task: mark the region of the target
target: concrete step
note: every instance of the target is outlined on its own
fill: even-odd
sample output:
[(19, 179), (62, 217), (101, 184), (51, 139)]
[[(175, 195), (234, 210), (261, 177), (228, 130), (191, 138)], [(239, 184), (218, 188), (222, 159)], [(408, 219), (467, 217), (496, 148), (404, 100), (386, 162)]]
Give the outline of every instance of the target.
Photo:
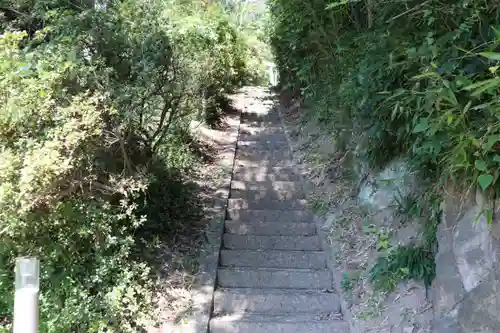
[(270, 236), (246, 235), (224, 234), (223, 237), (223, 244), (224, 248), (233, 249), (265, 250), (267, 249), (280, 250), (286, 250), (309, 251), (321, 250), (320, 240), (318, 236)]
[(246, 209), (269, 210), (301, 210), (307, 208), (307, 201), (304, 199), (299, 199), (280, 201), (282, 200), (249, 200), (241, 198), (232, 198), (228, 200), (228, 209)]
[[(246, 131), (250, 131), (252, 133), (264, 132), (271, 133), (279, 133), (283, 131), (283, 128), (280, 126), (276, 126), (269, 121), (268, 120), (264, 121), (249, 121), (243, 120), (241, 123), (241, 127), (243, 127)], [(242, 139), (246, 139), (244, 138), (242, 137)]]
[(240, 127), (239, 138), (242, 141), (273, 141), (287, 143), (284, 129), (280, 126), (271, 126), (264, 128), (256, 128), (250, 124), (243, 123)]
[(233, 220), (225, 220), (225, 232), (232, 234), (245, 235), (267, 235), (290, 236), (309, 236), (316, 235), (316, 226), (312, 223), (288, 223), (268, 222), (264, 222), (254, 221), (256, 222)]
[(257, 268), (259, 267), (282, 268), (295, 268), (326, 269), (326, 258), (324, 252), (318, 251), (279, 251), (265, 250), (261, 251), (249, 250), (234, 250), (224, 249), (221, 251), (220, 266), (249, 267)]
[[(243, 123), (254, 122), (258, 122), (271, 121), (276, 118), (269, 117), (271, 116), (267, 113), (252, 112), (251, 110), (246, 110), (242, 113), (241, 118), (241, 122)], [(251, 105), (246, 108), (250, 108), (253, 106)]]
[(282, 127), (276, 124), (276, 119), (268, 116), (269, 115), (252, 115), (248, 116), (244, 114), (243, 113), (241, 120), (241, 124), (245, 125), (247, 127), (258, 128), (273, 129), (278, 130)]
[(306, 333), (349, 333), (349, 328), (347, 323), (327, 313), (319, 313), (316, 315), (310, 315), (274, 316), (238, 314), (212, 318), (210, 322), (210, 333)]
[(231, 189), (238, 190), (260, 191), (261, 190), (287, 191), (292, 192), (298, 192), (303, 190), (302, 186), (302, 182), (298, 181), (256, 181), (232, 180), (231, 183)]
[(285, 211), (269, 210), (257, 210), (235, 209), (228, 209), (226, 214), (226, 218), (230, 220), (255, 221), (275, 222), (278, 221), (281, 223), (290, 222), (294, 222), (313, 223), (314, 215), (310, 212), (303, 210), (289, 210)]
[(292, 162), (291, 158), (283, 159), (274, 158), (271, 156), (252, 156), (248, 155), (246, 156), (242, 156), (236, 155), (234, 163), (235, 167), (249, 167), (254, 168), (259, 167), (272, 168), (276, 167), (281, 168), (291, 168), (294, 166), (294, 162)]
[(254, 181), (262, 182), (263, 181), (301, 181), (301, 177), (297, 169), (292, 167), (268, 167), (260, 165), (258, 166), (240, 166), (239, 167), (237, 163), (233, 173), (233, 180)]
[(254, 190), (234, 190), (232, 189), (230, 193), (230, 199), (242, 199), (257, 204), (263, 201), (270, 203), (266, 207), (277, 202), (280, 206), (284, 201), (298, 200), (305, 199), (305, 194), (302, 192), (289, 192), (285, 191), (261, 190), (258, 191)]
[(258, 146), (247, 146), (245, 147), (238, 147), (236, 152), (236, 156), (243, 159), (246, 157), (255, 158), (263, 158), (268, 159), (270, 158), (282, 160), (287, 159), (292, 159), (291, 152), (287, 149), (266, 149), (266, 147)]
[(234, 180), (231, 183), (231, 198), (243, 198), (249, 200), (256, 200), (265, 198), (277, 200), (305, 199), (305, 196), (301, 182), (291, 182), (281, 181), (273, 182), (269, 181), (265, 182), (249, 182)]
[(322, 292), (314, 290), (299, 290), (277, 289), (264, 290), (242, 288), (244, 289), (217, 289), (214, 295), (214, 313), (217, 314), (245, 312), (272, 314), (286, 314), (291, 312), (302, 313), (327, 312), (340, 313), (340, 301), (338, 295), (332, 293)]
[(296, 269), (255, 268), (218, 268), (218, 283), (220, 287), (231, 288), (261, 288), (304, 289), (324, 289), (328, 290), (332, 289), (332, 275), (330, 271), (326, 270)]
[(285, 135), (283, 130), (279, 129), (275, 131), (270, 131), (266, 129), (265, 131), (253, 131), (248, 128), (242, 128), (240, 132), (239, 139), (243, 141), (249, 141), (258, 143), (269, 144), (271, 141), (274, 146), (278, 145), (287, 147), (288, 143)]
[(256, 167), (260, 166), (273, 167), (290, 167), (294, 165), (294, 164), (291, 158), (280, 157), (278, 158), (274, 156), (269, 155), (263, 156), (241, 155), (236, 153), (235, 158), (235, 162), (234, 160), (236, 166), (245, 166)]
[(290, 159), (292, 158), (291, 154), (289, 150), (285, 148), (276, 148), (270, 149), (264, 146), (260, 146), (254, 145), (256, 146), (238, 146), (237, 151), (237, 156), (241, 157), (245, 156), (256, 157), (272, 157), (278, 159)]
[[(255, 151), (259, 152), (270, 151), (285, 151), (289, 152), (288, 143), (284, 134), (281, 135), (281, 140), (247, 140), (242, 138), (240, 134), (237, 144), (238, 149), (249, 151)], [(273, 138), (276, 139), (276, 137)]]

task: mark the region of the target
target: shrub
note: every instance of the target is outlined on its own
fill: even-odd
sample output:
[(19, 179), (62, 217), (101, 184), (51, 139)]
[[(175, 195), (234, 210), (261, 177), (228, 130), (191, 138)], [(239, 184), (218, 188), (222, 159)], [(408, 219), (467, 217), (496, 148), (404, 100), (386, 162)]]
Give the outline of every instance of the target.
[(310, 111), (306, 116), (317, 120), (348, 149), (356, 149), (373, 168), (383, 167), (397, 156), (406, 157), (427, 178), (435, 185), (433, 191), (439, 193), (444, 184), (451, 183), (465, 189), (478, 187), (492, 197), (500, 195), (500, 124), (498, 99), (499, 85), (498, 71), (500, 36), (498, 8), (499, 1), (451, 0), (443, 2), (425, 1), (390, 2), (374, 0), (352, 1), (318, 0), (304, 2), (296, 0), (274, 0), (269, 3), (272, 19), (271, 42), (278, 66), (283, 90), (300, 88), (302, 98)]
[(217, 97), (234, 88), (246, 74), (245, 59), (238, 56), (247, 47), (236, 28), (217, 5), (211, 5), (209, 13), (202, 2), (185, 4), (181, 1), (109, 1), (95, 7), (93, 1), (70, 1), (48, 0), (32, 2), (11, 0), (2, 4), (0, 27), (0, 327), (8, 327), (12, 313), (13, 266), (15, 257), (22, 255), (35, 255), (41, 258), (41, 313), (40, 332), (138, 332), (155, 319), (153, 310), (154, 266), (150, 261), (153, 237), (172, 235), (198, 216), (196, 195), (185, 179), (198, 161), (191, 148), (188, 122), (199, 114), (203, 89), (209, 87)]
[(283, 81), (289, 84), (299, 84), (305, 101), (315, 105), (315, 111), (336, 132), (347, 130), (356, 133), (365, 133), (369, 139), (364, 150), (366, 158), (375, 166), (382, 166), (395, 156), (408, 155), (416, 164), (429, 168), (443, 180), (457, 180), (462, 185), (478, 185), (485, 190), (498, 193), (498, 126), (496, 98), (498, 56), (495, 52), (500, 36), (496, 11), (497, 2), (465, 1), (449, 1), (445, 4), (428, 2), (383, 3), (373, 0), (358, 2), (336, 2), (317, 0), (304, 5), (295, 0), (275, 0), (271, 8), (275, 21), (272, 40)]

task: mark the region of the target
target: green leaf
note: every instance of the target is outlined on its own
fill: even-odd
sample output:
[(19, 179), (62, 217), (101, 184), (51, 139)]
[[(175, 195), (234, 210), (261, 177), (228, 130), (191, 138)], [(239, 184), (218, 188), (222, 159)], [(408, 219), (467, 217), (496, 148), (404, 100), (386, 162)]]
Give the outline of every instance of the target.
[(478, 182), (482, 189), (485, 190), (492, 184), (493, 180), (493, 176), (489, 174), (481, 174), (478, 178)]
[(500, 53), (490, 52), (480, 52), (482, 53), (478, 53), (482, 56), (492, 60), (500, 61)]
[(487, 137), (489, 138), (485, 144), (483, 144), (483, 149), (487, 151), (491, 150), (494, 145), (499, 141), (500, 141), (500, 135), (491, 135)]
[(493, 218), (493, 213), (491, 209), (487, 209), (486, 212), (486, 216), (487, 222), (490, 226), (492, 224)]
[(470, 108), (472, 104), (472, 101), (469, 100), (469, 101), (464, 108), (462, 112), (462, 114), (465, 114)]
[(484, 214), (486, 218), (488, 224), (491, 224), (493, 219), (492, 209), (486, 209), (482, 211), (478, 213), (478, 214), (473, 221), (473, 223), (471, 224), (475, 225), (483, 215)]
[(492, 104), (490, 103), (485, 103), (478, 105), (471, 108), (471, 110), (481, 110), (487, 108)]
[(467, 86), (471, 84), (471, 81), (468, 77), (464, 76), (457, 76), (455, 80), (455, 83), (457, 87), (462, 87)]
[(476, 138), (471, 136), (472, 137), (469, 137), (471, 144), (478, 148), (482, 146), (480, 145), (479, 141)]
[(342, 1), (335, 2), (327, 5), (325, 9), (326, 10), (341, 6), (348, 4), (351, 1), (347, 0), (340, 0)]
[(489, 83), (473, 91), (471, 94), (473, 97), (477, 97), (478, 96), (484, 92), (492, 88), (498, 88), (498, 87), (500, 84), (500, 80), (499, 78), (495, 78), (496, 80)]
[(427, 131), (427, 130), (430, 126), (427, 118), (421, 118), (420, 117), (419, 122), (414, 128), (412, 132), (415, 133), (419, 133)]
[(380, 240), (378, 246), (378, 250), (383, 249), (387, 249), (388, 247), (388, 240), (386, 239), (382, 239), (384, 240)]
[(455, 106), (458, 105), (458, 101), (455, 94), (452, 89), (447, 89), (448, 94), (449, 96), (449, 100), (451, 104)]
[(399, 102), (397, 102), (393, 109), (392, 113), (391, 114), (391, 121), (395, 121), (393, 120), (396, 119), (397, 113), (399, 106)]
[(411, 79), (420, 79), (424, 78), (433, 77), (440, 78), (439, 74), (438, 74), (435, 72), (428, 72), (418, 75), (412, 77)]
[(476, 160), (475, 163), (476, 170), (477, 169), (481, 171), (486, 171), (487, 168), (486, 163), (485, 161), (481, 160)]
[(493, 161), (496, 162), (500, 163), (500, 155), (496, 155), (493, 157)]
[(481, 81), (467, 86), (462, 89), (468, 91), (473, 90), (482, 86), (490, 84), (492, 82), (498, 82), (499, 80), (500, 79), (496, 77), (491, 79)]
[(373, 233), (375, 230), (375, 226), (372, 224), (368, 225), (364, 225), (363, 228), (363, 232), (369, 234)]
[(453, 122), (454, 118), (452, 114), (450, 113), (448, 114), (447, 115), (447, 124), (449, 125)]
[(500, 41), (500, 31), (493, 26), (492, 27), (492, 28), (497, 39)]

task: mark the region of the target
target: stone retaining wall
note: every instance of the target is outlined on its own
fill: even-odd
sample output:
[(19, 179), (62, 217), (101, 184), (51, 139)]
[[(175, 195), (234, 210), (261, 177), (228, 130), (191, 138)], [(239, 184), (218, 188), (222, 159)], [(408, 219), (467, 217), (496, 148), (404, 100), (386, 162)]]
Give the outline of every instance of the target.
[[(434, 332), (439, 333), (487, 333), (500, 332), (500, 264), (498, 255), (500, 248), (500, 202), (487, 202), (479, 192), (464, 198), (450, 190), (445, 196), (442, 220), (438, 230), (439, 251), (436, 257), (436, 277), (433, 283), (432, 294), (434, 309)], [(493, 212), (491, 224), (487, 222), (486, 210)]]
[[(420, 191), (419, 177), (408, 168), (404, 160), (398, 159), (391, 162), (384, 170), (371, 171), (362, 160), (355, 160), (353, 165), (348, 166), (355, 171), (356, 177), (351, 182), (351, 194), (343, 190), (342, 197), (319, 222), (327, 235), (332, 259), (336, 283), (343, 298), (343, 312), (351, 327), (351, 333), (371, 332), (410, 333), (487, 333), (500, 332), (500, 199), (495, 203), (486, 201), (480, 193), (464, 197), (451, 190), (445, 192), (442, 218), (437, 234), (439, 250), (436, 256), (436, 276), (431, 288), (427, 291), (422, 281), (400, 282), (395, 291), (387, 295), (377, 296), (365, 278), (377, 257), (381, 255), (376, 248), (377, 238), (362, 235), (367, 224), (373, 225), (380, 230), (391, 229), (390, 241), (394, 246), (420, 242), (422, 231), (417, 221), (408, 221), (404, 224), (398, 224), (397, 199)], [(326, 197), (344, 184), (338, 177), (329, 176), (337, 153), (332, 135), (318, 131), (319, 123), (298, 124), (296, 120), (301, 107), (299, 101), (280, 111), (291, 120), (285, 122), (295, 147), (296, 159), (310, 169), (311, 191)], [(342, 290), (344, 277), (362, 272), (350, 291)], [(312, 155), (326, 161), (326, 166), (307, 164), (307, 155)], [(491, 225), (487, 220), (484, 209), (489, 209), (492, 214)]]

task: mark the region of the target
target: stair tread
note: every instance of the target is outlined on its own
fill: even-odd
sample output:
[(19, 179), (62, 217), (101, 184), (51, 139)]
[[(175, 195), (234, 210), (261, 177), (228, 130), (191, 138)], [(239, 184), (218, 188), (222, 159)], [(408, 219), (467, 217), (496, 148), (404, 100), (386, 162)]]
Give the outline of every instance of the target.
[(340, 313), (340, 301), (338, 295), (324, 291), (312, 290), (276, 289), (233, 288), (220, 288), (215, 292), (214, 299), (214, 313), (228, 313), (239, 312), (275, 314), (281, 314), (293, 312), (302, 313), (309, 313), (321, 311), (330, 311), (334, 313)]
[(268, 235), (249, 235), (223, 234), (223, 247), (229, 249), (260, 249), (264, 250), (268, 249), (279, 250), (308, 250), (312, 251), (321, 249), (319, 237), (317, 236), (290, 236)]
[(285, 166), (268, 166), (258, 165), (248, 166), (235, 164), (235, 167), (233, 171), (233, 180), (258, 181), (301, 181), (301, 177), (299, 171), (295, 167)]
[(286, 210), (288, 211), (257, 209), (228, 209), (226, 214), (228, 220), (256, 221), (255, 220), (270, 222), (274, 221), (293, 222), (307, 222), (311, 223), (314, 222), (314, 215), (310, 212), (306, 210)]
[(250, 209), (273, 210), (279, 210), (277, 211), (286, 210), (301, 210), (307, 208), (307, 200), (303, 199), (277, 200), (267, 200), (265, 199), (261, 200), (259, 199), (255, 200), (240, 198), (229, 198), (228, 201), (228, 209)]
[(309, 236), (316, 235), (316, 226), (311, 223), (292, 222), (288, 223), (272, 222), (264, 222), (258, 221), (254, 222), (235, 220), (225, 220), (225, 229), (226, 233), (243, 235), (247, 234), (260, 235), (282, 235)]
[(251, 267), (302, 268), (321, 269), (326, 268), (326, 257), (324, 252), (320, 251), (305, 251), (283, 250), (240, 250), (222, 249), (221, 253), (220, 262), (220, 266)]
[(274, 316), (239, 314), (212, 318), (210, 322), (210, 333), (301, 333), (305, 332), (318, 333), (348, 333), (349, 329), (348, 325), (345, 321), (337, 319), (337, 316), (331, 316), (326, 313), (319, 313), (315, 315), (296, 315), (298, 314), (279, 316)]
[(218, 272), (218, 286), (229, 288), (235, 287), (242, 288), (259, 288), (263, 289), (268, 288), (299, 289), (325, 289), (330, 290), (332, 287), (332, 274), (327, 270), (300, 269), (294, 268), (278, 269), (280, 268), (254, 268), (232, 267), (219, 267)]
[(305, 199), (305, 192), (303, 191), (301, 182), (281, 181), (251, 181), (233, 180), (231, 183), (231, 198), (241, 198), (249, 200), (278, 200), (282, 201), (284, 200)]
[(303, 187), (301, 170), (295, 166), (289, 144), (277, 112), (270, 112), (273, 102), (268, 106), (259, 101), (248, 105), (242, 114), (228, 202), (217, 271), (216, 289), (213, 295), (213, 310), (209, 325), (209, 333), (349, 333), (349, 325), (342, 319), (339, 295), (332, 292), (334, 288), (332, 272), (327, 269), (326, 254), (322, 249), (314, 215), (308, 211), (307, 201)]
[(276, 321), (294, 323), (300, 322), (329, 321), (333, 321), (341, 324), (346, 322), (339, 320), (339, 314), (326, 311), (320, 311), (313, 313), (294, 313), (292, 316), (287, 314), (270, 314), (272, 315), (249, 313), (240, 313), (228, 314), (215, 317), (213, 319), (219, 319), (223, 321), (232, 321), (234, 320), (243, 321), (267, 322)]

